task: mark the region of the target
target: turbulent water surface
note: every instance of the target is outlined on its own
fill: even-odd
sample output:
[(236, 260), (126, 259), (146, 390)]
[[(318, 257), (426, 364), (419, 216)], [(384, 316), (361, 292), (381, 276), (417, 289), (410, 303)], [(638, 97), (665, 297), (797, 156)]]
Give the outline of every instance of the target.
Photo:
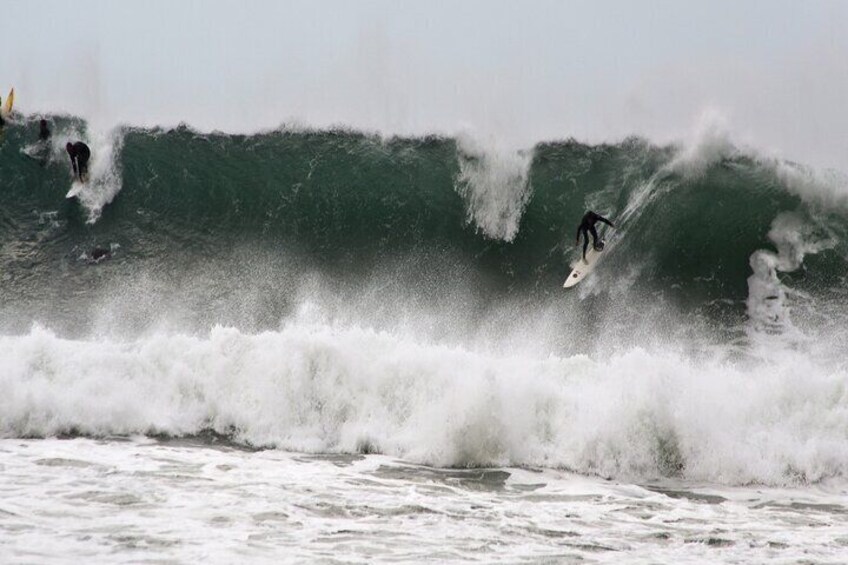
[[(12, 561), (37, 562), (77, 555), (97, 560), (392, 560), (642, 560), (650, 562), (838, 560), (846, 551), (848, 452), (848, 184), (844, 176), (762, 156), (710, 130), (688, 146), (658, 146), (638, 137), (603, 146), (557, 140), (518, 150), (473, 137), (386, 138), (354, 131), (281, 130), (249, 135), (124, 128), (99, 133), (73, 117), (51, 117), (53, 140), (39, 146), (36, 118), (17, 117), (0, 140), (0, 468), (3, 473), (0, 554)], [(587, 280), (568, 292), (561, 285), (575, 259), (574, 229), (586, 208), (614, 219), (603, 261)], [(63, 143), (82, 137), (92, 148), (91, 180), (76, 199), (64, 198), (71, 186)], [(56, 547), (37, 542), (49, 534)]]

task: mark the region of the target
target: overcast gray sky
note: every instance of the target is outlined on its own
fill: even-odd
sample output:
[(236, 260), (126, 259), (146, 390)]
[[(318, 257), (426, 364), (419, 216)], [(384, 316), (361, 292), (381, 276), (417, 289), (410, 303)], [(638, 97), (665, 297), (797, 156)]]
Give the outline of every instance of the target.
[(249, 131), (291, 122), (320, 127), (341, 124), (393, 133), (453, 132), (466, 130), (522, 143), (573, 136), (585, 141), (614, 140), (637, 133), (660, 142), (687, 137), (705, 113), (722, 116), (735, 140), (819, 166), (836, 166), (848, 172), (848, 2), (834, 1), (520, 1), (269, 1), (44, 1), (8, 2), (0, 27), (0, 94), (15, 86), (22, 111), (64, 111), (82, 115), (100, 124), (168, 125), (184, 121), (202, 129)]

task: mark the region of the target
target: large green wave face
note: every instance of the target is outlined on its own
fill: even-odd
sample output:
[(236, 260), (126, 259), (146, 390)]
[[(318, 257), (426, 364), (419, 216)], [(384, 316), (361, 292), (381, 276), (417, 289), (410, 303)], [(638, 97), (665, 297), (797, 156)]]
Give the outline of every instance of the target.
[[(549, 141), (521, 151), (466, 136), (386, 139), (351, 131), (276, 131), (247, 136), (198, 133), (189, 129), (95, 131), (77, 119), (51, 118), (54, 136), (48, 145), (38, 145), (36, 120), (8, 124), (0, 141), (0, 436), (9, 437), (219, 434), (241, 444), (307, 451), (381, 453), (432, 465), (469, 466), (514, 465), (550, 466), (625, 480), (681, 479), (722, 483), (799, 484), (846, 476), (845, 382), (848, 335), (846, 218), (848, 201), (845, 179), (739, 150), (720, 139), (685, 147), (657, 146), (638, 138), (604, 145)], [(607, 216), (615, 223), (595, 272), (571, 290), (561, 287), (580, 251), (574, 244), (577, 225), (587, 208)], [(85, 138), (92, 148), (91, 179), (75, 199), (66, 199), (71, 180), (65, 142)]]
[[(0, 147), (0, 181), (4, 195), (0, 224), (3, 294), (0, 323), (5, 331), (19, 331), (38, 321), (73, 335), (109, 327), (132, 335), (164, 323), (197, 330), (216, 323), (256, 330), (275, 327), (312, 297), (335, 304), (335, 312), (394, 321), (420, 314), (464, 320), (449, 324), (466, 332), (484, 319), (507, 320), (515, 316), (554, 316), (563, 327), (557, 346), (568, 347), (605, 331), (631, 342), (647, 322), (657, 331), (679, 331), (671, 317), (723, 328), (741, 328), (775, 301), (785, 302), (787, 287), (807, 298), (794, 301), (800, 312), (810, 300), (831, 303), (846, 278), (845, 207), (801, 167), (729, 151), (694, 167), (676, 147), (659, 147), (635, 138), (616, 144), (591, 146), (573, 141), (543, 143), (524, 151), (502, 150), (463, 137), (385, 138), (348, 131), (275, 131), (252, 135), (201, 134), (189, 129), (159, 130), (123, 129), (103, 138), (88, 134), (84, 123), (70, 118), (51, 118), (54, 135), (49, 148), (37, 146), (37, 119), (7, 125)], [(574, 242), (577, 223), (587, 208), (609, 216), (618, 228), (607, 233), (609, 247), (594, 276), (570, 292), (560, 288), (578, 254)], [(92, 139), (94, 171), (90, 195), (66, 200), (71, 181), (63, 145), (71, 138)], [(112, 257), (95, 265), (89, 263), (92, 249), (109, 248)]]

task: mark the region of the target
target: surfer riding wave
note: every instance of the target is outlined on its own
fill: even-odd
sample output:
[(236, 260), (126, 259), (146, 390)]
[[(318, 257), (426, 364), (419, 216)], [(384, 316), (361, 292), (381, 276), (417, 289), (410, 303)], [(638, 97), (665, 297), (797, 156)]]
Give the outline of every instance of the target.
[(593, 247), (599, 251), (603, 248), (602, 241), (599, 246), (599, 238), (594, 225), (599, 221), (605, 223), (614, 228), (614, 223), (590, 210), (583, 217), (577, 231), (575, 245), (579, 245), (581, 233), (584, 238), (583, 250), (582, 253), (583, 261), (586, 262), (586, 256), (589, 240), (588, 234), (591, 234), (593, 239)]
[(87, 182), (88, 164), (91, 154), (88, 146), (80, 140), (75, 143), (66, 143), (66, 152), (69, 154), (74, 174), (80, 182)]

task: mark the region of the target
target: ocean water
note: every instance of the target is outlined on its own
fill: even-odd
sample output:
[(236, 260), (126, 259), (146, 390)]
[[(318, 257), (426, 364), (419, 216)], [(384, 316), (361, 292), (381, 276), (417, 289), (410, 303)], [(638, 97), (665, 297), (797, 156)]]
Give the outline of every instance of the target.
[(588, 477), (553, 469), (504, 467), (467, 469), (422, 466), (383, 455), (341, 454), (298, 454), (277, 450), (253, 452), (226, 445), (210, 445), (211, 438), (158, 441), (138, 437), (60, 440), (5, 440), (2, 447), (2, 551), (9, 561), (31, 563), (81, 559), (90, 562), (323, 562), (327, 563), (422, 562), (560, 563), (565, 562), (635, 563), (778, 562), (840, 562), (848, 548), (848, 512), (836, 500), (846, 495), (844, 488), (829, 484), (801, 487), (721, 486), (669, 480), (634, 483)]
[[(71, 116), (49, 116), (55, 136), (45, 147), (37, 144), (38, 116), (20, 117), (4, 129), (0, 150), (0, 532), (2, 562), (345, 562), (405, 561), (558, 562), (842, 562), (848, 554), (848, 180), (844, 175), (766, 156), (709, 128), (687, 145), (657, 145), (640, 137), (600, 146), (562, 139), (517, 149), (469, 136), (400, 138), (347, 130), (283, 129), (248, 135), (124, 127), (102, 132)], [(615, 221), (596, 272), (570, 292), (561, 287), (576, 256), (574, 229), (587, 208)], [(91, 182), (76, 199), (65, 199), (71, 183), (62, 147), (80, 137), (92, 146)], [(110, 251), (104, 260), (91, 258), (97, 248)]]

